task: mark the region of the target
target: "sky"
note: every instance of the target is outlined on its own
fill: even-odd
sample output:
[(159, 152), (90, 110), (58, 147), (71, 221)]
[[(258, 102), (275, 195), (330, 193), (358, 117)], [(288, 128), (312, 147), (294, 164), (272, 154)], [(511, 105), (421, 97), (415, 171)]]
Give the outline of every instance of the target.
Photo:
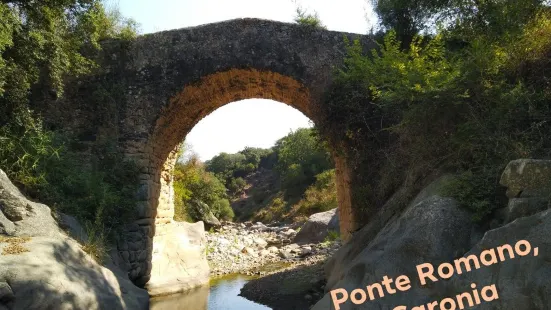
[[(367, 33), (375, 21), (369, 0), (106, 0), (108, 6), (117, 6), (124, 17), (132, 18), (140, 24), (141, 33), (148, 33), (194, 26), (237, 18), (252, 17), (292, 23), (298, 6), (312, 13), (317, 13), (323, 24), (330, 30), (358, 33)], [(299, 111), (282, 103), (269, 100), (251, 99), (228, 104), (216, 110), (198, 123), (188, 135), (185, 141), (204, 162), (221, 152), (235, 153), (247, 146), (270, 148), (277, 139), (298, 128), (312, 126), (310, 120)]]

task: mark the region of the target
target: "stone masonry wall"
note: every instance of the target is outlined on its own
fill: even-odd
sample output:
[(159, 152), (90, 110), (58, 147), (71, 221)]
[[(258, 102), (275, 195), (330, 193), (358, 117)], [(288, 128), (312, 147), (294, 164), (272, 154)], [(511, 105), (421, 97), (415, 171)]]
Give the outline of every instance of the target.
[[(127, 231), (120, 239), (117, 254), (127, 269), (132, 280), (139, 284), (158, 283), (155, 279), (171, 282), (163, 272), (170, 272), (175, 280), (186, 271), (174, 266), (156, 267), (157, 262), (170, 265), (167, 259), (160, 260), (155, 257), (175, 257), (162, 252), (168, 250), (184, 253), (184, 247), (180, 251), (176, 245), (166, 246), (170, 236), (174, 235), (172, 173), (176, 157), (175, 150), (189, 132), (202, 118), (223, 105), (243, 99), (256, 98), (272, 99), (289, 105), (299, 110), (315, 122), (319, 120), (319, 112), (324, 92), (331, 84), (334, 70), (342, 65), (346, 53), (345, 36), (350, 40), (358, 39), (366, 50), (376, 47), (368, 36), (337, 32), (291, 24), (255, 19), (238, 19), (225, 22), (144, 35), (131, 42), (106, 41), (100, 54), (102, 73), (75, 83), (76, 89), (64, 103), (52, 108), (50, 123), (55, 123), (57, 128), (86, 130), (98, 132), (94, 117), (87, 117), (86, 113), (93, 114), (94, 108), (86, 108), (78, 98), (90, 96), (92, 84), (99, 81), (107, 85), (115, 83), (125, 92), (118, 97), (116, 113), (117, 127), (112, 130), (128, 158), (133, 159), (141, 169), (136, 222), (128, 226)], [(351, 172), (343, 158), (336, 158), (338, 191), (341, 225), (344, 236), (355, 229), (349, 185)], [(79, 118), (73, 117), (78, 110)]]

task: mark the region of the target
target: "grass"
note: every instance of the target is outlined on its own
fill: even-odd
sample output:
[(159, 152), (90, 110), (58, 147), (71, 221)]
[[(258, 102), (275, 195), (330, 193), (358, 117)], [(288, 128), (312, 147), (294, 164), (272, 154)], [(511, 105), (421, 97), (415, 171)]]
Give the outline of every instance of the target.
[(86, 226), (86, 231), (88, 238), (82, 245), (82, 250), (88, 254), (99, 264), (103, 264), (103, 263), (108, 255), (109, 249), (107, 244), (106, 235), (103, 229), (97, 226), (87, 223)]
[(22, 245), (32, 239), (29, 237), (12, 237), (0, 236), (0, 243), (6, 243), (9, 245), (5, 247), (4, 246), (2, 253), (2, 255), (13, 255), (20, 254), (26, 252), (30, 252), (30, 251)]

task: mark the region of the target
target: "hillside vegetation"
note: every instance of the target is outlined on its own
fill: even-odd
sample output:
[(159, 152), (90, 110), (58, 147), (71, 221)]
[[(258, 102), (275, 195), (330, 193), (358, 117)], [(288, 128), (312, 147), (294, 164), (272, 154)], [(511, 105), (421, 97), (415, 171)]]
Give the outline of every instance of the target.
[[(86, 56), (83, 51), (100, 51), (100, 41), (111, 38), (131, 41), (137, 34), (136, 22), (124, 18), (115, 10), (107, 10), (99, 0), (33, 1), (8, 1), (0, 2), (0, 166), (18, 186), (33, 198), (45, 203), (58, 210), (77, 216), (89, 228), (90, 242), (103, 243), (103, 239), (133, 216), (135, 205), (134, 200), (138, 182), (137, 166), (125, 160), (117, 148), (114, 140), (104, 140), (89, 155), (83, 158), (82, 145), (78, 144), (75, 136), (71, 133), (51, 130), (43, 126), (39, 111), (53, 99), (61, 98), (64, 94), (67, 80), (100, 70), (93, 59)], [(105, 105), (104, 99), (111, 94), (96, 92), (91, 100), (99, 100), (95, 103)]]
[(269, 222), (273, 221), (298, 219), (316, 212), (325, 211), (337, 207), (334, 169), (327, 148), (320, 140), (315, 130), (302, 128), (297, 130), (278, 140), (272, 149), (247, 148), (235, 154), (221, 153), (204, 164), (197, 160), (196, 156), (192, 156), (185, 161), (177, 163), (175, 171), (176, 220), (199, 220), (198, 203), (201, 202), (207, 205), (216, 217), (228, 220), (234, 217), (239, 220), (253, 220)]
[(475, 220), (483, 221), (499, 206), (503, 205), (502, 187), (498, 183), (500, 173), (509, 161), (518, 158), (550, 158), (551, 140), (548, 134), (551, 128), (551, 92), (549, 75), (551, 55), (551, 12), (546, 1), (444, 1), (424, 0), (413, 2), (397, 0), (373, 0), (374, 6), (381, 20), (380, 31), (374, 34), (379, 44), (379, 49), (365, 54), (358, 42), (350, 42), (345, 65), (336, 75), (336, 82), (326, 96), (324, 121), (318, 123), (321, 132), (337, 150), (342, 150), (355, 168), (353, 185), (355, 211), (364, 224), (399, 188), (407, 188), (411, 196), (425, 178), (438, 171), (459, 174), (457, 180), (445, 186), (448, 194), (457, 198), (467, 208), (476, 213)]

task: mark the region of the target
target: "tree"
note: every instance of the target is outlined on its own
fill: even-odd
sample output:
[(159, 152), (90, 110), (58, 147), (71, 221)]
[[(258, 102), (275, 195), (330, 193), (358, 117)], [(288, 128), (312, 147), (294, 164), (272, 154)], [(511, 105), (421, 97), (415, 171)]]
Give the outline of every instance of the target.
[(296, 193), (301, 192), (315, 180), (315, 175), (331, 168), (332, 164), (330, 158), (330, 154), (313, 129), (304, 128), (300, 128), (277, 141), (274, 150), (276, 152), (278, 161), (275, 168), (279, 172), (283, 182), (283, 186), (290, 191)]
[(294, 20), (296, 23), (303, 26), (317, 28), (326, 29), (326, 28), (321, 21), (317, 13), (317, 12), (312, 13), (308, 13), (306, 10), (299, 6), (297, 6), (296, 10), (296, 14)]
[(422, 31), (430, 27), (439, 16), (438, 15), (450, 8), (452, 0), (417, 0), (413, 1), (407, 0), (372, 0), (373, 7), (380, 20), (381, 26), (387, 29), (394, 29), (398, 35), (398, 39), (402, 42), (402, 48), (408, 47), (414, 36), (418, 34)]
[(440, 25), (451, 29), (460, 30), (461, 34), (471, 37), (474, 33), (478, 33), (482, 30), (490, 35), (500, 35), (512, 31), (519, 30), (542, 6), (545, 0), (489, 0), (485, 1), (471, 0), (372, 0), (373, 7), (379, 18), (381, 26), (385, 29), (394, 29), (401, 44), (402, 49), (408, 48), (415, 35), (425, 31), (435, 32), (436, 28)]
[(135, 22), (124, 18), (117, 11), (107, 11), (99, 0), (28, 1), (18, 0), (0, 2), (0, 92), (0, 162), (0, 166), (20, 185), (28, 186), (45, 181), (43, 170), (50, 158), (59, 156), (59, 148), (52, 145), (54, 138), (52, 133), (45, 131), (38, 116), (32, 110), (47, 101), (62, 96), (64, 91), (64, 82), (67, 77), (75, 77), (89, 72), (95, 65), (93, 61), (85, 56), (82, 51), (92, 49), (99, 49), (101, 40), (112, 38), (129, 39), (137, 34), (137, 26)]
[(229, 203), (224, 184), (212, 173), (206, 171), (204, 165), (199, 161), (191, 159), (186, 162), (178, 162), (175, 167), (174, 174), (175, 206), (175, 219), (181, 221), (195, 221), (202, 220), (201, 216), (205, 210), (196, 209), (202, 206), (207, 206), (210, 211), (217, 217), (222, 216), (226, 219), (231, 219), (232, 212), (228, 211)]

